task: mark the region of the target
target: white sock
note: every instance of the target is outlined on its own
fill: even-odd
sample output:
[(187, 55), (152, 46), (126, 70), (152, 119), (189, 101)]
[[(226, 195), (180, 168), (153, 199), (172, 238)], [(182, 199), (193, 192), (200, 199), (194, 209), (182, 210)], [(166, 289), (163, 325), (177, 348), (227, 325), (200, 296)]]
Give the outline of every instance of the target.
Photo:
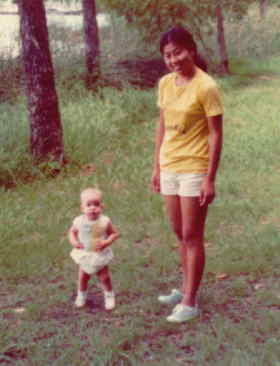
[(85, 298), (87, 295), (87, 291), (83, 291), (79, 290), (77, 292), (77, 296), (83, 298)]
[(114, 296), (114, 291), (112, 290), (113, 291), (108, 291), (104, 290), (104, 295), (107, 296)]

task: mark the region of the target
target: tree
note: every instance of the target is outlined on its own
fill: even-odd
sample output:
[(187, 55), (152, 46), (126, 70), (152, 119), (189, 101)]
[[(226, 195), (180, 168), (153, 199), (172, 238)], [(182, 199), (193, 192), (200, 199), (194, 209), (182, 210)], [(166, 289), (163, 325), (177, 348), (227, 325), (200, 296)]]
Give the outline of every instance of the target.
[(102, 4), (109, 9), (115, 10), (118, 14), (123, 16), (127, 19), (128, 23), (143, 30), (143, 35), (146, 40), (151, 40), (155, 39), (157, 34), (175, 23), (183, 19), (186, 11), (186, 8), (182, 0), (172, 0), (174, 1), (166, 0), (102, 0)]
[(269, 0), (259, 0), (260, 17), (262, 19), (264, 19), (267, 11)]
[(83, 28), (85, 47), (85, 63), (87, 74), (86, 81), (87, 87), (92, 87), (100, 75), (100, 49), (99, 32), (97, 20), (97, 13), (96, 0), (52, 0), (59, 3), (63, 3), (70, 4), (74, 2), (81, 3), (82, 7), (83, 17)]
[(47, 160), (63, 162), (64, 157), (63, 148), (63, 136), (57, 96), (55, 86), (54, 74), (48, 39), (48, 33), (45, 10), (43, 0), (18, 0), (18, 4), (20, 16), (20, 31), (22, 46), (22, 57), (26, 76), (28, 108), (30, 123), (30, 136), (31, 151), (34, 158), (38, 161)]
[(189, 25), (195, 36), (200, 43), (204, 51), (205, 56), (210, 64), (213, 64), (216, 57), (214, 50), (209, 48), (206, 41), (207, 35), (211, 35), (214, 34), (217, 41), (219, 56), (218, 70), (223, 74), (229, 74), (229, 63), (226, 42), (224, 19), (225, 19), (225, 15), (231, 19), (240, 19), (247, 14), (250, 4), (256, 0), (240, 0), (236, 1), (228, 0), (202, 0), (198, 1), (188, 0), (181, 0), (187, 8), (184, 23)]
[(226, 65), (228, 65), (224, 27), (224, 14), (239, 18), (245, 15), (249, 6), (254, 0), (240, 0), (236, 1), (228, 0), (201, 0), (199, 1), (187, 0), (101, 0), (107, 7), (126, 17), (130, 24), (141, 28), (146, 39), (150, 41), (156, 40), (160, 32), (167, 29), (172, 25), (181, 24), (185, 26), (192, 32), (204, 51), (204, 55), (209, 63), (214, 63), (215, 55), (212, 49), (207, 45), (206, 36), (214, 32), (219, 46), (220, 60), (220, 64), (219, 68), (225, 72), (229, 71)]
[(98, 28), (97, 20), (96, 15), (96, 5), (95, 0), (82, 0), (83, 12), (84, 31), (85, 47), (85, 51), (87, 74), (87, 82), (88, 86), (92, 86), (98, 78), (100, 74), (100, 48)]
[(220, 4), (218, 4), (216, 8), (217, 29), (217, 38), (219, 47), (220, 59), (220, 70), (221, 74), (229, 74), (229, 62), (226, 45), (225, 39), (224, 24), (224, 20), (222, 8)]

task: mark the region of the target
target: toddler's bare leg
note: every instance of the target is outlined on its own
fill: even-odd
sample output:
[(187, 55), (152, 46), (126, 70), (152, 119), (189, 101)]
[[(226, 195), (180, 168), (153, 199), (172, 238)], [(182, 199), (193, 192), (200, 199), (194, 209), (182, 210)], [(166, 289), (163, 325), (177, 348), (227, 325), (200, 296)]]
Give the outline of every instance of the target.
[(90, 275), (82, 270), (83, 269), (79, 269), (78, 287), (78, 291), (84, 292), (86, 291), (88, 286), (88, 282), (90, 278)]
[(77, 294), (77, 296), (75, 302), (75, 306), (79, 308), (84, 306), (86, 303), (87, 292), (88, 282), (90, 278), (90, 275), (85, 272), (80, 268), (79, 271)]
[(112, 286), (111, 276), (110, 275), (108, 266), (105, 267), (101, 269), (98, 273), (97, 271), (97, 276), (101, 284), (103, 290), (104, 296), (104, 301), (105, 309), (108, 310), (112, 310), (115, 306), (115, 295)]
[(103, 267), (101, 270), (97, 272), (97, 277), (101, 284), (103, 290), (109, 292), (111, 292), (113, 288), (112, 286), (112, 282), (108, 266)]

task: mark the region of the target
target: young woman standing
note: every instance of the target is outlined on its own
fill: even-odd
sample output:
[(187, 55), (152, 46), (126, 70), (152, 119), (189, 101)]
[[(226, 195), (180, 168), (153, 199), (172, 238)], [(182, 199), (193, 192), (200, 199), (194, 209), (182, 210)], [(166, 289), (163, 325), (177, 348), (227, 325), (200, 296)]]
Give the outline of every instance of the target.
[(159, 302), (176, 305), (167, 320), (171, 322), (183, 322), (196, 317), (199, 313), (196, 301), (197, 292), (202, 278), (205, 262), (204, 239), (204, 230), (208, 206), (213, 200), (215, 196), (215, 180), (220, 158), (222, 146), (222, 118), (223, 110), (218, 88), (214, 80), (203, 69), (205, 65), (198, 56), (196, 45), (191, 34), (182, 27), (175, 27), (162, 35), (160, 46), (160, 50), (170, 73), (164, 76), (159, 83), (158, 105), (160, 109), (160, 115), (159, 124), (156, 132), (154, 166), (152, 178), (152, 185), (155, 192), (159, 192), (163, 195), (169, 220), (173, 229), (180, 243), (180, 253), (183, 276), (183, 283), (181, 291), (174, 289), (170, 295), (159, 296)]

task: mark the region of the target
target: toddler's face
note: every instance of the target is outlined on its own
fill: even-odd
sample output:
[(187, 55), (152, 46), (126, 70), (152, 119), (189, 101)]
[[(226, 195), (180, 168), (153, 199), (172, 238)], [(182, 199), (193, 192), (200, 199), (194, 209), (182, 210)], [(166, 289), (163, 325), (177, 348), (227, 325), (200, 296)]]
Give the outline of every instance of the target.
[(81, 203), (81, 209), (84, 214), (89, 218), (87, 219), (93, 220), (97, 219), (101, 213), (103, 208), (102, 201), (100, 195), (96, 194), (92, 194), (84, 198)]

